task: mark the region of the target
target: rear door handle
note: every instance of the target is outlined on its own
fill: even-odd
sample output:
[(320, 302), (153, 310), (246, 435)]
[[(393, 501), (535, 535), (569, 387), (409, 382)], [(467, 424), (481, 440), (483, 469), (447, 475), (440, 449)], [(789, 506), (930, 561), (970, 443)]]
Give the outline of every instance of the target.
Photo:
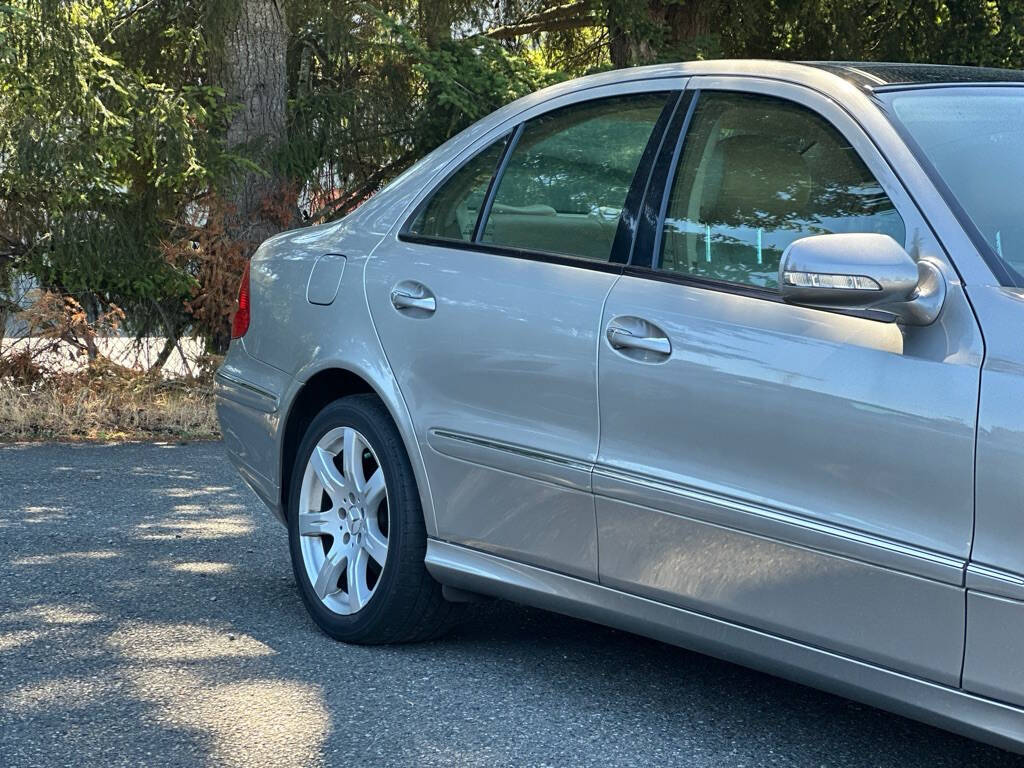
[(665, 336), (641, 335), (616, 324), (610, 324), (607, 329), (607, 339), (612, 347), (619, 350), (626, 349), (638, 350), (664, 356), (669, 356), (672, 350), (669, 338)]
[(432, 313), (436, 311), (436, 301), (434, 297), (429, 295), (425, 296), (416, 296), (406, 291), (396, 288), (391, 293), (391, 301), (395, 308), (399, 310), (408, 309), (420, 310), (428, 313)]

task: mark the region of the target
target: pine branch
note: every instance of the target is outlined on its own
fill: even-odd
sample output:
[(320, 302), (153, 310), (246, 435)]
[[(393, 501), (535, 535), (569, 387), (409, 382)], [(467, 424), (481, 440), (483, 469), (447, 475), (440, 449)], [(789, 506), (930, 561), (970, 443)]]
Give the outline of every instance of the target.
[(602, 21), (596, 16), (592, 3), (588, 0), (579, 1), (549, 8), (508, 25), (485, 31), (484, 36), (494, 39), (508, 39), (543, 32), (562, 31), (600, 25)]

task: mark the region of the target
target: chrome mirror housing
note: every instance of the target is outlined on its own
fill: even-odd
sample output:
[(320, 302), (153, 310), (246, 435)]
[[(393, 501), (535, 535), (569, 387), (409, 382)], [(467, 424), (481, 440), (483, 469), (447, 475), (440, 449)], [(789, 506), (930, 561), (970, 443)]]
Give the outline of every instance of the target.
[(789, 303), (827, 309), (873, 309), (893, 314), (901, 322), (911, 325), (928, 325), (937, 318), (945, 297), (945, 281), (938, 267), (927, 261), (917, 262), (889, 235), (867, 233), (813, 235), (795, 241), (786, 248), (780, 261), (779, 282), (782, 298)]

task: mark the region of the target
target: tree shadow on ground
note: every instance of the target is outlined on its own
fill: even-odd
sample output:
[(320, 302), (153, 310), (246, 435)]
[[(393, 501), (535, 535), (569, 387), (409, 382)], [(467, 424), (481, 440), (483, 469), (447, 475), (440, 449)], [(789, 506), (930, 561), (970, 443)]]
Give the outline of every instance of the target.
[(184, 446), (136, 445), (11, 446), (0, 448), (0, 747), (5, 766), (82, 765), (481, 765), (948, 766), (1023, 766), (1017, 757), (891, 714), (657, 642), (572, 619), (503, 602), (468, 605), (461, 624), (442, 640), (418, 645), (373, 648), (339, 645), (317, 632), (301, 606), (288, 563), (285, 533), (242, 485), (214, 443)]

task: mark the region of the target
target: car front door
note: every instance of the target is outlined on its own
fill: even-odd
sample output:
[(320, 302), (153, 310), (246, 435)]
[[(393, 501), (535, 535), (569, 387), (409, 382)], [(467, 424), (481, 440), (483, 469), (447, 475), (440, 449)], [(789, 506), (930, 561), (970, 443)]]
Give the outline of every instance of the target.
[(684, 83), (676, 79), (574, 93), (498, 128), (454, 162), (455, 169), (415, 207), (399, 233), (380, 246), (366, 266), (366, 291), (375, 326), (410, 412), (425, 462), (435, 511), (438, 537), (588, 579), (597, 579), (597, 544), (591, 473), (598, 445), (597, 346), (603, 302), (621, 271), (636, 221), (623, 210), (638, 207), (656, 151)]
[[(982, 342), (956, 273), (896, 176), (855, 121), (830, 99), (795, 85), (740, 78), (692, 79), (685, 114), (679, 113), (656, 168), (645, 207), (652, 226), (639, 232), (632, 264), (605, 302), (599, 358), (601, 438), (594, 478), (599, 534), (601, 583), (950, 685), (958, 685), (964, 640), (963, 570), (972, 536), (974, 439)], [(949, 291), (940, 318), (928, 327), (904, 327), (872, 315), (810, 309), (782, 303), (776, 286), (781, 251), (796, 238), (830, 232), (873, 232), (892, 235), (916, 258), (933, 260), (944, 274)]]

